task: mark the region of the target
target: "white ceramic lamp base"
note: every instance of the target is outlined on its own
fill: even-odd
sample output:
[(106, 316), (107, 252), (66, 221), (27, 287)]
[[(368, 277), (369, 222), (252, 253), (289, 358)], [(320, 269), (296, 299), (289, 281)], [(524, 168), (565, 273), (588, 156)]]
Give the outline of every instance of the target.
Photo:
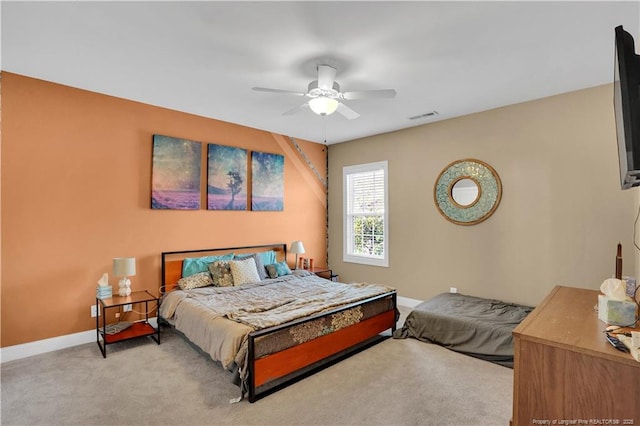
[(131, 293), (131, 287), (130, 289), (131, 284), (130, 281), (126, 276), (119, 281), (119, 293), (117, 293), (121, 296), (129, 296)]

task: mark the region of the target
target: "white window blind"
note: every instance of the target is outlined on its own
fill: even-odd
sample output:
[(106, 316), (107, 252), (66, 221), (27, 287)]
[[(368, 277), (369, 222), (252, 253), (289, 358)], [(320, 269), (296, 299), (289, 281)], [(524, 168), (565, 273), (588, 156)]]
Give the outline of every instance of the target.
[(387, 217), (387, 161), (351, 166), (343, 168), (344, 194), (344, 261), (388, 267), (388, 259), (387, 242), (388, 238)]

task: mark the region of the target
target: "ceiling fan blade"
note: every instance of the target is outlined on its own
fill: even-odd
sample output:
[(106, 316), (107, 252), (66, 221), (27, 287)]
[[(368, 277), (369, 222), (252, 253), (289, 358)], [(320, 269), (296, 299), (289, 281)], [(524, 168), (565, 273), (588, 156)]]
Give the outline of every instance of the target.
[(293, 115), (302, 110), (306, 109), (310, 108), (309, 107), (308, 103), (304, 103), (294, 108), (283, 113), (283, 115)]
[(335, 79), (336, 73), (336, 69), (327, 65), (318, 65), (318, 88), (325, 90), (332, 90)]
[(339, 103), (337, 108), (336, 111), (348, 119), (355, 119), (359, 117), (361, 115), (356, 112), (342, 103)]
[(378, 90), (374, 90), (354, 91), (346, 92), (342, 93), (342, 98), (349, 100), (363, 99), (384, 98), (394, 98), (396, 95), (396, 91), (393, 89), (380, 89)]
[(304, 96), (307, 94), (305, 93), (297, 92), (285, 90), (259, 87), (253, 87), (252, 90), (257, 91), (275, 93), (280, 93), (289, 94), (297, 96)]

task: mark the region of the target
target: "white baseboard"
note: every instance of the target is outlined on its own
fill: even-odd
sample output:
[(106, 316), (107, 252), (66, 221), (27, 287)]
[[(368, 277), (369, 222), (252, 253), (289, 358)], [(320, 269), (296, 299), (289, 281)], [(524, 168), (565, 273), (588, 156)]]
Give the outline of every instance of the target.
[(413, 308), (419, 304), (423, 302), (424, 301), (420, 300), (409, 298), (398, 296), (397, 297), (397, 304), (400, 306), (408, 307), (409, 308)]
[(92, 330), (61, 336), (13, 346), (5, 347), (0, 349), (0, 362), (2, 363), (44, 353), (96, 341), (96, 332), (95, 329)]
[[(0, 363), (16, 360), (44, 353), (62, 349), (87, 343), (96, 342), (96, 330), (92, 329), (87, 331), (41, 340), (33, 342), (0, 348)], [(149, 318), (149, 323), (157, 328), (157, 318)]]

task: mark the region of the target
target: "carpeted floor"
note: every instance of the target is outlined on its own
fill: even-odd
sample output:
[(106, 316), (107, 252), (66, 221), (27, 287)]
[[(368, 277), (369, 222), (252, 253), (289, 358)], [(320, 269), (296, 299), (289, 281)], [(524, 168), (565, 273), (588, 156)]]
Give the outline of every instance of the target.
[(238, 388), (231, 383), (231, 374), (197, 351), (171, 330), (163, 329), (162, 345), (143, 339), (110, 346), (107, 359), (103, 359), (95, 343), (84, 345), (1, 364), (1, 424), (6, 425), (224, 425), (507, 425), (511, 416), (513, 370), (455, 353), (438, 346), (409, 339), (399, 340), (389, 339), (262, 399), (250, 405), (246, 400), (230, 405), (229, 400), (240, 395)]

